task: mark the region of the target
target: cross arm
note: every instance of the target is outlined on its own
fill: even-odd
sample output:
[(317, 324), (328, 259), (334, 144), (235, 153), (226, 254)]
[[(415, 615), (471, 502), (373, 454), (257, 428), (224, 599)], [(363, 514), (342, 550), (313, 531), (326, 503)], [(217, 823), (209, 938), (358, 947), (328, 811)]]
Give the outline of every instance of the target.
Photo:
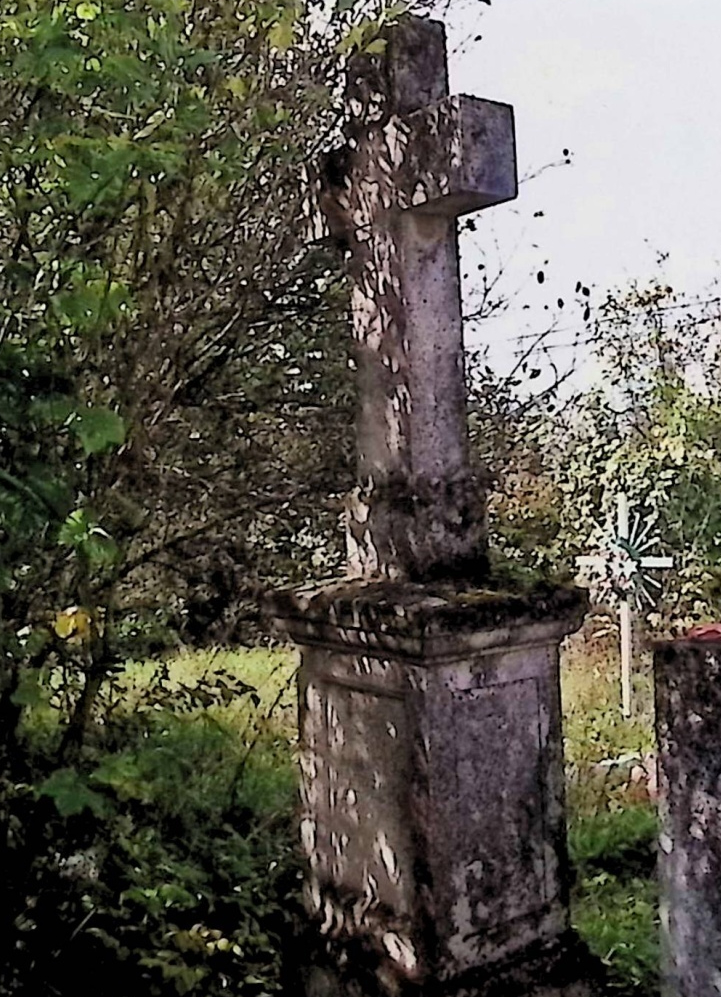
[(607, 561), (602, 555), (582, 555), (575, 558), (577, 566), (582, 567), (603, 567)]
[(388, 151), (396, 171), (399, 207), (424, 213), (455, 216), (513, 199), (517, 194), (517, 182), (513, 109), (510, 105), (466, 96), (453, 96), (406, 116), (392, 118), (386, 127)]
[(665, 569), (673, 567), (673, 558), (666, 556), (644, 556), (640, 558), (640, 565), (645, 568)]

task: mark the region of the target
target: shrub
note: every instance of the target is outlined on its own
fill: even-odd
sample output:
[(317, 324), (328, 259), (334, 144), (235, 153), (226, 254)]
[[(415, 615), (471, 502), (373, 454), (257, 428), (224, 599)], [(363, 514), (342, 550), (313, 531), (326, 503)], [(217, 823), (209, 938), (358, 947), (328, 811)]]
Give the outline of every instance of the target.
[[(227, 666), (192, 674), (192, 662), (182, 669), (145, 670), (145, 684), (135, 674), (135, 695), (94, 729), (82, 758), (73, 767), (53, 768), (41, 751), (34, 755), (35, 784), (5, 780), (0, 787), (0, 814), (7, 837), (2, 872), (4, 937), (11, 943), (13, 958), (2, 968), (2, 992), (83, 993), (77, 970), (82, 965), (88, 993), (210, 994), (232, 992), (245, 995), (273, 994), (283, 987), (283, 954), (291, 948), (298, 905), (299, 870), (294, 847), (293, 815), (295, 779), (287, 730), (274, 714), (283, 701), (283, 683), (264, 701), (251, 684), (234, 680)], [(50, 726), (47, 716), (43, 725), (28, 728), (30, 742)], [(290, 669), (282, 660), (285, 682)]]

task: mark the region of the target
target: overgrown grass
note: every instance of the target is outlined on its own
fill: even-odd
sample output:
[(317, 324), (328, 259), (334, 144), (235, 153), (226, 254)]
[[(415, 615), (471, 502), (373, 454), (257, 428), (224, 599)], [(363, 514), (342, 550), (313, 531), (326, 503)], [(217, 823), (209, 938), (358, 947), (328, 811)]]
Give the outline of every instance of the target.
[(621, 714), (620, 665), (616, 637), (585, 640), (581, 633), (567, 640), (562, 657), (562, 693), (563, 699), (566, 760), (569, 765), (589, 766), (607, 759), (634, 753), (645, 754), (653, 749), (653, 692), (650, 654), (639, 654), (634, 662), (632, 706), (632, 716), (626, 719)]
[(611, 988), (622, 997), (654, 997), (659, 988), (658, 892), (655, 874), (655, 850), (658, 828), (656, 805), (650, 797), (643, 767), (653, 749), (653, 708), (650, 661), (642, 659), (634, 679), (634, 707), (631, 719), (622, 718), (620, 708), (619, 662), (615, 641), (586, 641), (577, 636), (567, 645), (562, 668), (569, 824), (569, 849), (576, 875), (572, 898), (572, 922), (594, 953), (607, 965)]
[(574, 924), (593, 952), (607, 964), (609, 975), (609, 985), (619, 996), (638, 997), (651, 997), (659, 992), (659, 952), (657, 916), (658, 900), (656, 884), (651, 877), (620, 878), (604, 871), (582, 877), (575, 893), (574, 912)]

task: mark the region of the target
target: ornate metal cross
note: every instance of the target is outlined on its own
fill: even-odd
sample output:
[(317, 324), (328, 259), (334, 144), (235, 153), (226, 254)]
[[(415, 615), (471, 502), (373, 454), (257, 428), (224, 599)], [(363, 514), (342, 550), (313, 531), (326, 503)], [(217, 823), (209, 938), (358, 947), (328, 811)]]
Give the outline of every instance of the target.
[(629, 508), (626, 493), (620, 493), (617, 498), (617, 524), (616, 535), (610, 540), (602, 553), (576, 558), (579, 567), (592, 567), (600, 576), (600, 582), (606, 594), (618, 602), (620, 639), (622, 696), (622, 707), (624, 716), (629, 717), (631, 713), (632, 627), (631, 606), (632, 600), (640, 604), (645, 600), (652, 606), (654, 601), (648, 586), (658, 589), (662, 586), (653, 576), (647, 574), (648, 570), (671, 568), (673, 564), (672, 558), (649, 554), (648, 550), (658, 541), (658, 537), (650, 536), (654, 522), (653, 518), (643, 523), (639, 516), (635, 517), (633, 527), (629, 530)]

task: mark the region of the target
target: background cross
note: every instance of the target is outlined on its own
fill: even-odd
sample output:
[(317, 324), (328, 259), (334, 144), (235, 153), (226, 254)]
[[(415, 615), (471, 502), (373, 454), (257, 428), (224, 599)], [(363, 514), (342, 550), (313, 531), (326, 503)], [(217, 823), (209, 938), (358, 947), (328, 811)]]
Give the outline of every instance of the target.
[(610, 569), (612, 586), (618, 601), (621, 664), (622, 710), (625, 717), (631, 716), (632, 626), (631, 590), (637, 582), (641, 583), (637, 590), (653, 602), (644, 585), (649, 584), (660, 589), (660, 583), (650, 576), (641, 576), (642, 570), (665, 569), (673, 567), (673, 560), (669, 557), (643, 553), (658, 541), (657, 537), (648, 537), (654, 522), (651, 520), (642, 526), (640, 516), (636, 516), (633, 528), (629, 531), (629, 508), (627, 495), (621, 492), (617, 498), (617, 520), (616, 535), (609, 550), (617, 555), (614, 563), (610, 563), (608, 553), (577, 557), (576, 561), (579, 567), (591, 567), (604, 574)]

